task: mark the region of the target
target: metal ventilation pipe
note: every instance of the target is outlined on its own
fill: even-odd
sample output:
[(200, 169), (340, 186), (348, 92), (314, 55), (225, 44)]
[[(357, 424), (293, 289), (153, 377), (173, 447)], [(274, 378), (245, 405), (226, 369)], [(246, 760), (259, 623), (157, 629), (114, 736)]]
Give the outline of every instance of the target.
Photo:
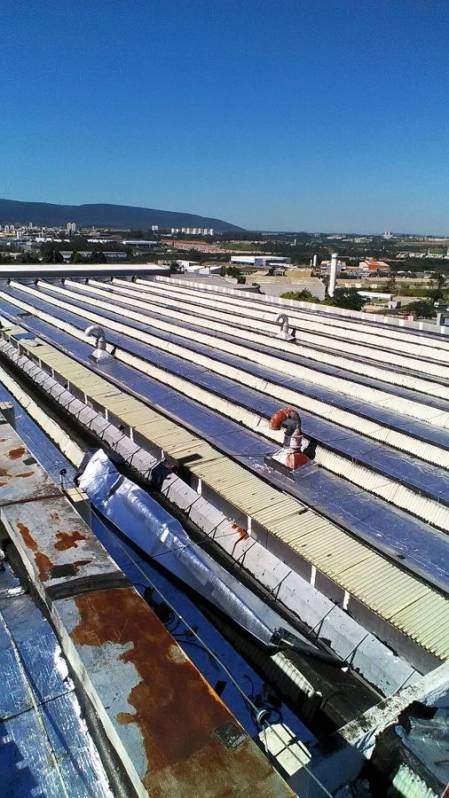
[(276, 319), (274, 323), (280, 324), (280, 330), (277, 337), (281, 338), (287, 341), (295, 341), (295, 337), (294, 330), (289, 327), (289, 320), (287, 314), (279, 314)]
[(328, 295), (333, 298), (334, 295), (337, 272), (337, 266), (338, 254), (334, 252), (331, 256), (331, 263), (329, 280), (328, 289)]
[(285, 434), (283, 444), (281, 449), (272, 456), (272, 460), (276, 461), (290, 470), (295, 470), (304, 464), (309, 462), (309, 458), (302, 452), (302, 432), (300, 416), (297, 410), (292, 407), (284, 407), (274, 413), (270, 419), (270, 429), (275, 430), (285, 429)]
[(86, 335), (95, 337), (95, 348), (91, 354), (90, 357), (98, 362), (100, 361), (104, 362), (112, 359), (112, 355), (107, 351), (106, 342), (106, 337), (103, 328), (97, 325), (91, 325), (86, 328), (85, 333)]

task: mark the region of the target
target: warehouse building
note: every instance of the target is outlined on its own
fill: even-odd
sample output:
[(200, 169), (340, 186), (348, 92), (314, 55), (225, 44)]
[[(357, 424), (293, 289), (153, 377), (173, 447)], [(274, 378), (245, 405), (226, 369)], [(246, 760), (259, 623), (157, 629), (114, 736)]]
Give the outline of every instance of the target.
[(266, 268), (272, 265), (285, 265), (287, 266), (291, 264), (291, 259), (287, 257), (268, 255), (233, 255), (231, 258), (231, 264), (245, 266), (251, 266), (255, 267)]

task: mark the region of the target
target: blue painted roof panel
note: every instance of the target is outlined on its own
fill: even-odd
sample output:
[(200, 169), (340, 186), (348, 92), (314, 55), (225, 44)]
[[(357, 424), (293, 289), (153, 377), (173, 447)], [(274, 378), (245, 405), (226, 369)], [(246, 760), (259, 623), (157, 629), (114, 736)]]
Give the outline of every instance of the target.
[[(285, 481), (285, 490), (314, 507), (325, 515), (395, 559), (400, 558), (403, 565), (449, 593), (449, 539), (432, 528), (342, 479), (321, 469), (314, 469), (301, 477), (301, 471), (291, 480)], [(272, 481), (273, 477), (263, 463), (264, 454), (275, 451), (276, 446), (184, 396), (124, 364), (114, 361), (104, 368), (94, 367), (89, 359), (90, 346), (47, 325), (47, 336), (57, 345), (62, 346), (91, 368), (114, 379), (151, 404), (159, 404), (182, 423), (186, 424), (227, 453)], [(27, 318), (27, 323), (34, 326), (34, 320)]]

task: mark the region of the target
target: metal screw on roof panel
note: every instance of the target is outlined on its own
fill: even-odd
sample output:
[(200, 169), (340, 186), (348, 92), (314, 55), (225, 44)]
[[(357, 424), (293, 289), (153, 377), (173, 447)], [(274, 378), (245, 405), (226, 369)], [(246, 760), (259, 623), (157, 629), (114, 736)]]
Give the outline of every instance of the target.
[(289, 320), (286, 314), (282, 313), (277, 316), (275, 323), (280, 324), (280, 331), (277, 337), (281, 338), (287, 341), (295, 341), (295, 331), (289, 327)]

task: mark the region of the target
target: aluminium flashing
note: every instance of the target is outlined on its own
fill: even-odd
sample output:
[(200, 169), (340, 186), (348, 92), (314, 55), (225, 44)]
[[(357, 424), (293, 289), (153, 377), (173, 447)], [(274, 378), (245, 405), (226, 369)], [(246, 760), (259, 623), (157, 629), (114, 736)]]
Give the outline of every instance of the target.
[[(208, 345), (205, 336), (199, 333), (195, 333), (193, 325), (188, 325), (178, 334), (167, 331), (165, 323), (155, 317), (153, 323), (150, 317), (144, 323), (127, 318), (127, 326), (132, 330), (152, 333), (154, 343), (158, 338), (165, 342), (175, 343), (179, 338), (182, 345), (196, 353), (214, 354), (220, 357), (225, 363), (227, 358), (231, 364), (240, 362), (254, 366), (257, 362), (257, 368), (262, 369), (264, 363), (271, 364), (272, 372), (286, 380), (289, 379), (284, 369), (279, 373), (284, 360), (293, 367), (302, 365), (309, 369), (310, 375), (309, 380), (305, 380), (306, 389), (309, 382), (313, 384), (314, 371), (318, 371), (325, 377), (348, 377), (344, 369), (334, 367), (322, 363), (315, 367), (313, 362), (301, 356), (300, 347), (295, 355), (282, 351), (282, 358), (274, 360), (268, 347), (264, 345), (255, 346), (247, 340), (248, 355), (242, 348), (236, 349), (237, 340), (231, 336), (222, 334), (215, 339), (216, 343), (212, 348)], [(351, 381), (365, 388), (378, 389), (402, 398), (416, 401), (419, 396), (416, 391), (351, 372)], [(426, 393), (425, 400), (428, 405), (441, 410), (448, 410), (448, 401)], [(103, 318), (108, 318), (110, 322), (123, 320), (119, 313), (120, 308), (116, 308), (116, 313), (103, 311)], [(41, 307), (45, 306), (45, 292), (40, 288), (35, 295), (35, 305), (39, 308), (39, 297), (42, 301)], [(225, 346), (227, 340), (233, 347), (233, 355), (228, 355)], [(84, 309), (83, 295), (81, 293), (79, 299), (74, 305)], [(14, 296), (14, 289), (8, 288), (9, 297)], [(331, 403), (338, 405), (339, 393)], [(255, 359), (254, 352), (258, 352), (264, 357)], [(241, 350), (242, 355), (239, 359), (234, 353)], [(437, 395), (439, 390), (438, 384), (434, 384)], [(187, 337), (186, 332), (191, 329), (192, 335)], [(349, 395), (344, 394), (341, 398), (348, 400)], [(333, 392), (328, 388), (329, 397)], [(324, 382), (320, 389), (324, 390)], [(198, 340), (193, 339), (193, 333)], [(443, 389), (448, 397), (448, 392)], [(301, 385), (304, 380), (302, 376)], [(200, 343), (202, 339), (205, 343)], [(265, 367), (268, 374), (269, 370)]]
[[(348, 360), (340, 358), (341, 362), (333, 364), (314, 360), (304, 355), (304, 347), (297, 344), (286, 344), (271, 336), (265, 341), (246, 335), (239, 335), (233, 326), (227, 331), (212, 328), (206, 320), (202, 323), (200, 315), (191, 316), (190, 320), (178, 320), (162, 308), (138, 300), (141, 310), (137, 311), (126, 303), (126, 296), (121, 299), (87, 285), (84, 292), (75, 286), (71, 292), (68, 288), (41, 282), (37, 287), (29, 288), (17, 283), (8, 288), (8, 294), (17, 301), (16, 293), (29, 293), (38, 305), (39, 301), (80, 314), (80, 308), (91, 320), (114, 319), (122, 322), (125, 315), (127, 325), (140, 330), (152, 325), (156, 336), (166, 333), (173, 333), (183, 338), (192, 338), (213, 348), (228, 352), (231, 345), (233, 354), (238, 354), (243, 358), (271, 364), (274, 370), (290, 374), (294, 370), (297, 375), (313, 383), (337, 388), (345, 394), (349, 393), (346, 383), (358, 385), (359, 396), (369, 402), (384, 405), (392, 393), (397, 397), (396, 406), (411, 416), (421, 417), (431, 423), (434, 416), (444, 417), (443, 400), (449, 400), (449, 385), (443, 380), (436, 380), (421, 369), (418, 375), (412, 376), (395, 368), (391, 376), (388, 372), (380, 372), (378, 365), (370, 376), (371, 365), (365, 360), (356, 362), (356, 369), (348, 369)], [(439, 414), (428, 409), (433, 407), (432, 396), (440, 397)], [(103, 299), (96, 298), (95, 293), (103, 294)], [(29, 307), (26, 302), (21, 306)]]
[[(287, 385), (291, 384), (292, 372), (295, 379), (306, 379), (303, 392), (313, 397), (322, 393), (324, 399), (332, 405), (341, 406), (341, 402), (362, 417), (371, 415), (383, 424), (383, 415), (388, 426), (439, 445), (443, 435), (448, 433), (441, 426), (445, 418), (449, 418), (448, 405), (434, 406), (428, 402), (427, 396), (414, 394), (412, 399), (399, 397), (390, 386), (383, 385), (381, 390), (353, 381), (352, 374), (349, 383), (345, 374), (337, 376), (324, 368), (318, 369), (302, 364), (301, 356), (290, 356), (285, 352), (274, 357), (269, 348), (260, 345), (257, 349), (247, 349), (251, 342), (232, 341), (233, 336), (215, 337), (197, 332), (192, 327), (191, 336), (197, 344), (212, 346), (212, 351), (219, 352), (221, 358), (229, 357), (229, 352), (249, 361), (248, 370), (252, 369), (251, 361), (256, 363), (258, 369), (268, 366), (276, 372), (282, 371), (282, 382)], [(58, 320), (60, 316), (69, 318), (73, 315), (97, 322), (141, 340), (147, 340), (148, 319), (142, 324), (127, 318), (125, 326), (122, 316), (118, 315), (119, 308), (115, 308), (116, 312), (95, 313), (88, 309), (89, 305), (81, 297), (74, 305), (47, 295), (43, 292), (32, 289), (34, 305), (29, 305), (12, 294), (13, 289), (9, 289), (9, 294), (0, 292), (2, 298), (17, 306), (30, 308), (37, 317), (47, 320), (51, 319), (55, 326), (64, 326), (67, 322)], [(167, 331), (172, 329), (181, 336), (184, 346), (191, 346), (187, 337), (188, 330), (161, 321), (161, 331), (150, 326), (152, 342), (157, 345), (157, 336), (167, 339)], [(51, 315), (38, 307), (45, 308), (48, 303), (58, 309)], [(358, 398), (356, 403), (350, 396), (350, 388)], [(342, 399), (336, 394), (336, 390), (343, 391)], [(404, 418), (398, 411), (408, 413)]]
[[(356, 339), (334, 336), (328, 342), (326, 333), (311, 331), (309, 326), (294, 325), (301, 348), (307, 352), (309, 347), (313, 351), (328, 353), (335, 352), (364, 362), (369, 361), (375, 364), (380, 361), (383, 367), (403, 370), (412, 373), (420, 372), (424, 363), (428, 374), (443, 380), (445, 385), (449, 379), (449, 372), (445, 360), (434, 359), (422, 353), (418, 355), (407, 352), (396, 352), (384, 345), (376, 346)], [(188, 313), (200, 313), (202, 318), (210, 322), (225, 322), (243, 333), (255, 331), (277, 337), (278, 325), (275, 319), (253, 319), (245, 313), (208, 307), (199, 306), (192, 300), (188, 300), (183, 296), (166, 297), (159, 294), (153, 295), (147, 290), (145, 298), (161, 307), (166, 311), (180, 311)], [(117, 302), (126, 303), (136, 307), (146, 307), (141, 297), (125, 289), (114, 294), (109, 285), (104, 286), (100, 283), (89, 282), (83, 289), (104, 297), (113, 296)], [(64, 285), (70, 289), (74, 288), (78, 290), (79, 286), (68, 279)], [(289, 315), (289, 323), (293, 325), (293, 321)], [(150, 304), (150, 308), (155, 306)]]
[[(437, 527), (449, 530), (449, 513), (443, 505), (449, 504), (449, 478), (440, 470), (422, 463), (417, 465), (415, 458), (399, 453), (380, 443), (367, 446), (367, 442), (356, 433), (348, 431), (344, 438), (338, 436), (330, 422), (317, 421), (302, 412), (303, 429), (305, 436), (319, 442), (314, 461), (331, 471), (375, 494), (380, 495), (399, 507), (406, 508), (414, 514)], [(121, 350), (115, 349), (115, 358), (120, 360), (172, 387), (231, 418), (238, 421), (251, 430), (256, 430), (266, 437), (281, 441), (283, 436), (270, 431), (267, 420), (278, 406), (275, 400), (262, 399), (252, 389), (238, 386), (223, 378), (219, 381), (211, 379), (209, 374), (200, 368), (195, 380), (195, 365), (190, 366), (194, 373), (186, 378), (178, 376), (173, 366), (173, 378), (168, 370), (171, 355), (162, 355), (158, 352), (148, 352), (148, 362), (134, 356), (129, 356)], [(199, 382), (210, 389), (210, 395), (197, 386)], [(226, 398), (232, 393), (232, 402)], [(230, 394), (223, 393), (227, 386)]]
[(341, 662), (309, 641), (257, 595), (238, 580), (197, 543), (192, 539), (178, 520), (166, 510), (142, 488), (120, 473), (104, 452), (100, 450), (94, 453), (85, 465), (79, 477), (78, 484), (87, 495), (95, 508), (128, 538), (150, 557), (230, 618), (252, 637), (269, 648), (277, 648), (276, 637), (282, 630), (295, 637), (295, 645), (299, 646), (305, 655), (309, 655), (341, 667)]

